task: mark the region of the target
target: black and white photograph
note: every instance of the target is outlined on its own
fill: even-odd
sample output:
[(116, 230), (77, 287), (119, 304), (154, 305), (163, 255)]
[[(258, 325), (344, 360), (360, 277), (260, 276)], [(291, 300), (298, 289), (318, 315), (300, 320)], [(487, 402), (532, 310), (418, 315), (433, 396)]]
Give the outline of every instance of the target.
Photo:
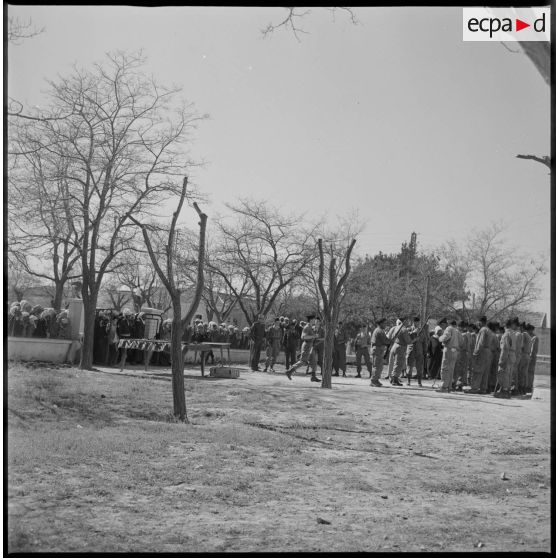
[(218, 553), (555, 552), (555, 252), (555, 3), (516, 7), (415, 6), (295, 7), (140, 5), (4, 5), (4, 551), (8, 553)]

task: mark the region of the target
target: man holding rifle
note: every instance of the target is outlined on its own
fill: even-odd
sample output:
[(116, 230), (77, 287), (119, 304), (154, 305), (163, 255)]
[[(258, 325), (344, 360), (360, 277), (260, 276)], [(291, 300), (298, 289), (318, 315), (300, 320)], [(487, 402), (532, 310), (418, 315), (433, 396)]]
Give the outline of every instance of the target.
[(413, 342), (413, 340), (405, 326), (406, 318), (401, 318), (396, 321), (396, 325), (392, 328), (388, 334), (392, 344), (389, 348), (389, 357), (388, 374), (392, 385), (400, 386), (404, 385), (399, 380), (401, 374), (405, 367), (405, 356), (407, 346)]

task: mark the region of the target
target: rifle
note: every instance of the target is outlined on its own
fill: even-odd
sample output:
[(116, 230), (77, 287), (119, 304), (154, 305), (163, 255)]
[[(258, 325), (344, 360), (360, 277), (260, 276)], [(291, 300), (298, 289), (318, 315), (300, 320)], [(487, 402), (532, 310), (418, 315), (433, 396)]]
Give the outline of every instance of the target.
[[(389, 353), (399, 333), (403, 326), (403, 322), (401, 325), (390, 341), (390, 344), (387, 346), (386, 351), (384, 355), (384, 360), (389, 357)], [(428, 324), (428, 320), (430, 319), (431, 315), (430, 315), (426, 318), (425, 322), (416, 335), (417, 339), (418, 338)]]
[(431, 315), (430, 315), (426, 318), (425, 322), (421, 328), (416, 335), (417, 339), (423, 331), (426, 326), (428, 325), (428, 321), (431, 317)]
[(394, 343), (396, 339), (404, 324), (402, 323), (399, 327), (399, 328), (395, 333), (388, 346), (386, 347), (386, 351), (384, 355), (384, 361), (385, 361), (389, 358), (389, 354)]

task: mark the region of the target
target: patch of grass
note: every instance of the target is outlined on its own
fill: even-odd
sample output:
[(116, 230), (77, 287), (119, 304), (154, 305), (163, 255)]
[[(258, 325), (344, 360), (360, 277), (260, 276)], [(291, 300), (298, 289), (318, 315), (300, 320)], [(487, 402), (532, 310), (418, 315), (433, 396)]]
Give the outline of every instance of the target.
[[(525, 550), (548, 549), (548, 502), (551, 492), (536, 485), (550, 482), (546, 456), (506, 454), (511, 481), (502, 481), (489, 463), (489, 450), (509, 439), (509, 447), (525, 442), (511, 425), (519, 410), (503, 406), (474, 440), (462, 434), (478, 427), (478, 417), (455, 411), (455, 402), (422, 400), (408, 397), (409, 421), (399, 421), (403, 396), (371, 399), (370, 392), (312, 390), (286, 390), (284, 381), (278, 387), (188, 379), (186, 383), (189, 424), (174, 421), (170, 382), (108, 373), (20, 368), (9, 372), (8, 405), (19, 414), (9, 422), (8, 441), (10, 549), (54, 551), (175, 551), (309, 551), (313, 549), (336, 551), (418, 550), (423, 543), (428, 550), (472, 551), (475, 536), (496, 541), (488, 550), (514, 550), (517, 541), (506, 533), (525, 537)], [(533, 411), (521, 418), (531, 432), (544, 422)], [(434, 455), (437, 460), (415, 456), (413, 450)], [(440, 521), (446, 521), (448, 535), (439, 533)], [(316, 516), (333, 521), (331, 525), (317, 523)], [(536, 459), (541, 473), (528, 469)], [(429, 543), (440, 540), (439, 548)], [(332, 397), (341, 398), (332, 406)]]
[(519, 444), (514, 444), (514, 445), (501, 448), (491, 452), (496, 455), (528, 455), (537, 454), (550, 453), (550, 449), (548, 447), (547, 449), (531, 445)]
[(509, 487), (508, 483), (498, 478), (497, 473), (495, 473), (493, 478), (488, 478), (475, 475), (468, 475), (464, 478), (460, 477), (450, 480), (438, 481), (424, 481), (423, 484), (428, 491), (444, 494), (464, 494), (485, 497), (500, 497), (506, 495), (506, 491)]

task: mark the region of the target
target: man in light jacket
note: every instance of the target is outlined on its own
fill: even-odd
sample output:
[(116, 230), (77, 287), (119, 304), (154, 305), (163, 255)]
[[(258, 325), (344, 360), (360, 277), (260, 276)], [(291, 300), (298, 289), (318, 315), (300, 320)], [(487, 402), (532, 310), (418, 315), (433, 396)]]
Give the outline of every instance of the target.
[(443, 393), (448, 393), (451, 391), (453, 379), (453, 375), (459, 346), (459, 341), (457, 329), (457, 324), (456, 320), (452, 320), (440, 337), (440, 341), (443, 345), (443, 352), (441, 368), (442, 387), (435, 391)]

